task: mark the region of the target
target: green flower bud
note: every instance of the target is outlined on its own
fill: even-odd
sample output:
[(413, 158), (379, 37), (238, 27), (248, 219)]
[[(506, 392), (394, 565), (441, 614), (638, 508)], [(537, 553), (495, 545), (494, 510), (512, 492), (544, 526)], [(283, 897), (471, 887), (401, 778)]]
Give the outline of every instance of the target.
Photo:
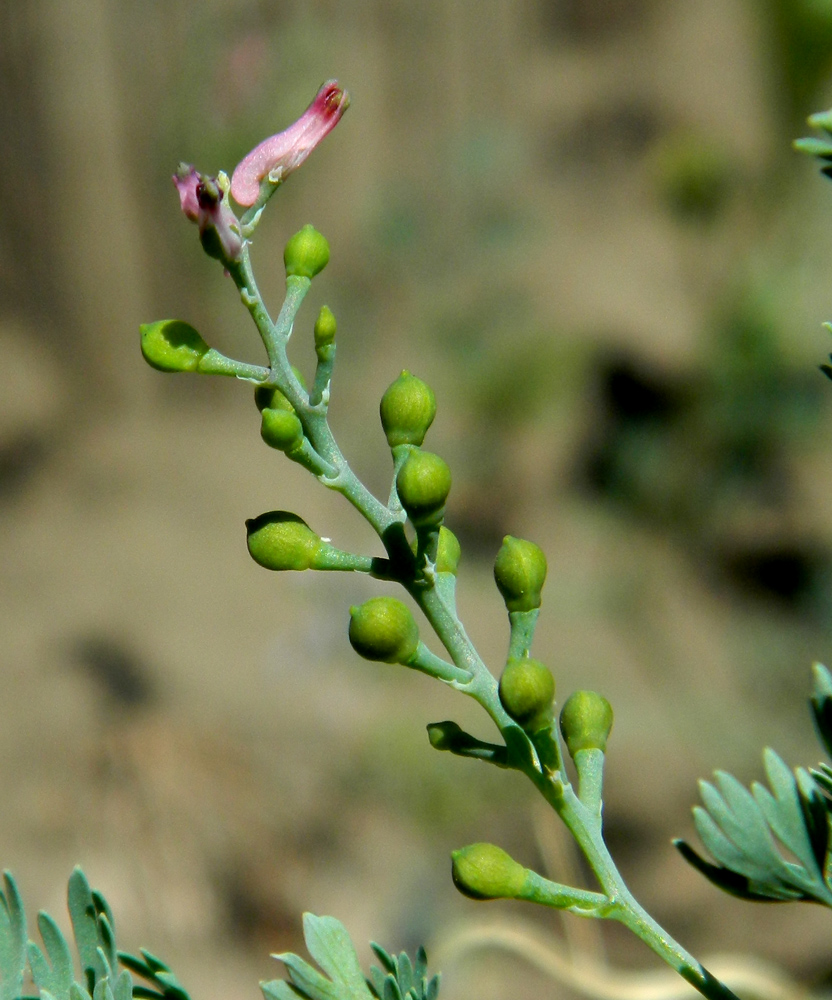
[(330, 249), (326, 238), (310, 225), (306, 225), (289, 239), (284, 249), (284, 260), (287, 276), (298, 276), (312, 279), (327, 265), (330, 255)]
[(405, 444), (420, 446), (436, 414), (436, 400), (433, 392), (427, 384), (406, 371), (402, 371), (401, 375), (389, 386), (382, 398), (380, 405), (381, 420), (390, 448)]
[(541, 591), (545, 581), (547, 570), (546, 559), (541, 549), (532, 542), (510, 536), (506, 536), (496, 558), (494, 568), (495, 581), (509, 612), (520, 611), (529, 611), (540, 607), (541, 599)]
[(284, 511), (272, 511), (246, 521), (248, 549), (252, 557), (259, 565), (271, 570), (302, 570), (315, 568), (315, 562), (327, 546), (298, 515)]
[(554, 717), (552, 707), (555, 691), (555, 681), (551, 672), (544, 664), (534, 659), (525, 658), (510, 660), (504, 670), (499, 683), (499, 694), (501, 702), (507, 713), (526, 730), (534, 732), (546, 727)]
[(190, 372), (197, 371), (202, 357), (209, 351), (209, 347), (198, 332), (187, 323), (177, 320), (164, 320), (140, 326), (142, 355), (151, 367), (164, 372)]
[(314, 339), (316, 348), (320, 348), (330, 344), (335, 340), (337, 326), (335, 318), (328, 306), (322, 306), (314, 327)]
[(409, 455), (399, 471), (396, 480), (396, 485), (399, 498), (412, 523), (417, 527), (440, 523), (444, 512), (445, 505), (451, 486), (451, 473), (446, 463), (438, 456), (432, 453), (414, 449)]
[(466, 735), (459, 725), (451, 720), (429, 724), (427, 730), (429, 741), (433, 748), (442, 751), (450, 751), (458, 745), (460, 738)]
[(291, 450), (300, 444), (304, 436), (302, 424), (294, 411), (281, 409), (264, 408), (261, 412), (261, 437), (269, 446), (284, 452)]
[(405, 663), (410, 660), (416, 651), (419, 641), (419, 631), (411, 612), (401, 601), (390, 597), (375, 597), (350, 610), (349, 640), (356, 652), (366, 659), (391, 663)]
[(595, 748), (605, 752), (607, 740), (613, 725), (613, 711), (611, 705), (603, 696), (591, 691), (575, 691), (567, 700), (563, 706), (560, 716), (560, 726), (570, 754), (573, 758), (578, 750)]
[(461, 548), (458, 539), (447, 527), (441, 526), (439, 533), (436, 560), (436, 572), (456, 574), (461, 556)]
[(482, 900), (501, 898), (516, 898), (522, 892), (527, 876), (527, 870), (496, 845), (485, 843), (476, 843), (452, 852), (452, 875), (455, 886), (463, 894), (473, 899)]

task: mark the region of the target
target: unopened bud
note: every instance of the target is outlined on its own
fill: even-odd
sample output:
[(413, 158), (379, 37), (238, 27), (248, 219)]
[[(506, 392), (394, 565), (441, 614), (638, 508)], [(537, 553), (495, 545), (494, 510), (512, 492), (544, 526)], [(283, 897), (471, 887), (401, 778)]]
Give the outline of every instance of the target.
[(456, 747), (462, 737), (466, 735), (459, 725), (451, 720), (429, 724), (427, 730), (429, 741), (433, 748), (442, 751), (448, 751)]
[(300, 570), (313, 569), (326, 546), (320, 537), (297, 515), (284, 511), (272, 511), (246, 521), (248, 549), (252, 557), (259, 565), (271, 570)]
[(290, 412), (294, 412), (294, 408), (285, 396), (279, 389), (269, 386), (256, 386), (254, 394), (255, 404), (261, 412), (265, 409), (279, 409)]
[(324, 236), (308, 224), (292, 236), (286, 244), (284, 252), (284, 260), (287, 276), (298, 276), (312, 279), (327, 265), (330, 255), (330, 249), (327, 241)]
[(350, 610), (349, 640), (357, 653), (368, 660), (396, 663), (405, 663), (410, 660), (416, 651), (419, 641), (419, 631), (411, 612), (401, 601), (390, 597), (375, 597)]
[(455, 886), (463, 894), (473, 899), (482, 900), (501, 898), (516, 898), (523, 890), (527, 875), (527, 870), (496, 845), (485, 843), (476, 843), (452, 852), (452, 875)]
[(196, 371), (202, 358), (208, 351), (209, 347), (198, 332), (187, 323), (177, 320), (164, 320), (140, 326), (142, 354), (149, 365), (158, 370), (166, 372), (191, 372)]
[(605, 698), (593, 691), (575, 691), (567, 700), (563, 706), (560, 717), (560, 727), (569, 752), (573, 758), (580, 749), (598, 749), (605, 753), (607, 740), (613, 724), (613, 711), (611, 705)]
[(415, 448), (408, 456), (397, 475), (396, 484), (399, 500), (415, 527), (425, 527), (441, 522), (446, 502), (451, 486), (451, 475), (449, 467), (438, 455)]
[(433, 392), (426, 383), (406, 371), (402, 371), (401, 375), (389, 386), (382, 398), (380, 405), (381, 420), (390, 448), (405, 444), (420, 446), (436, 414), (436, 400)]
[[(269, 385), (258, 385), (254, 392), (254, 402), (260, 412), (266, 409), (277, 409), (294, 412), (294, 408), (280, 389)], [(292, 371), (301, 386), (305, 391), (306, 387), (305, 379), (297, 367), (292, 366)]]
[(314, 336), (315, 346), (319, 349), (334, 342), (335, 339), (337, 326), (335, 317), (331, 310), (325, 304), (321, 308), (314, 327)]
[(534, 732), (546, 727), (553, 720), (553, 701), (555, 693), (555, 682), (551, 671), (539, 661), (529, 658), (523, 658), (509, 661), (502, 674), (499, 684), (499, 694), (501, 702), (507, 713), (527, 731)]
[(539, 608), (541, 601), (541, 591), (546, 578), (547, 564), (542, 550), (532, 542), (510, 536), (506, 536), (495, 560), (494, 571), (495, 581), (509, 612), (519, 611), (524, 612)]
[(264, 408), (261, 412), (261, 437), (269, 446), (284, 452), (292, 450), (303, 440), (304, 434), (302, 424), (294, 411), (283, 409)]
[(457, 537), (447, 528), (443, 525), (439, 531), (436, 561), (436, 572), (456, 574), (461, 556), (461, 548)]

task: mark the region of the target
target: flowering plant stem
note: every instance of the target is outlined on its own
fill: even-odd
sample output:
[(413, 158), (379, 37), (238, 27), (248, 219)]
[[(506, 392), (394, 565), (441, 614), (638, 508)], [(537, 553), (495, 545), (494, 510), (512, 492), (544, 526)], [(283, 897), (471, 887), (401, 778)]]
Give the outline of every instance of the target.
[[(328, 383), (314, 405), (289, 364), (286, 349), (298, 311), (312, 282), (307, 277), (289, 276), (286, 296), (276, 322), (271, 318), (255, 282), (246, 243), (238, 263), (228, 269), (254, 321), (268, 353), (270, 368), (258, 385), (279, 388), (295, 410), (314, 453), (313, 470), (324, 485), (343, 494), (377, 532), (387, 552), (389, 561), (374, 560), (374, 575), (400, 583), (414, 599), (449, 654), (456, 671), (431, 653), (418, 667), (478, 701), (495, 723), (508, 747), (507, 766), (525, 773), (567, 826), (599, 881), (601, 893), (560, 886), (535, 874), (522, 897), (582, 915), (621, 921), (708, 1000), (736, 1000), (733, 993), (682, 947), (644, 910), (627, 888), (605, 844), (602, 831), (600, 794), (603, 754), (592, 750), (579, 768), (580, 786), (577, 793), (564, 772), (558, 736), (554, 729), (535, 741), (507, 712), (501, 703), (496, 679), (483, 662), (457, 616), (452, 574), (438, 574), (430, 557), (430, 532), (422, 533), (418, 550), (428, 554), (421, 560), (413, 554), (404, 531), (406, 517), (394, 490), (387, 506), (373, 496), (355, 476), (337, 444), (327, 421)], [(536, 618), (534, 613), (518, 623), (512, 618), (512, 652), (528, 652)], [(250, 379), (251, 366), (240, 366), (238, 377)]]

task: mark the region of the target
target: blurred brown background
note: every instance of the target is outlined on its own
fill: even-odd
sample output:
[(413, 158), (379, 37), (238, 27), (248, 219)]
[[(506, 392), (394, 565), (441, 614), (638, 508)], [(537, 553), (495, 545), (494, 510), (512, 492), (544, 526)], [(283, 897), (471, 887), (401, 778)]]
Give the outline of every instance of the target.
[[(508, 530), (542, 544), (551, 565), (535, 653), (554, 668), (561, 699), (578, 686), (600, 688), (617, 709), (606, 782), (609, 840), (637, 896), (695, 952), (763, 953), (808, 985), (828, 984), (830, 914), (816, 907), (747, 905), (723, 896), (687, 868), (668, 841), (690, 833), (697, 778), (723, 766), (747, 782), (761, 776), (760, 747), (770, 743), (795, 765), (818, 759), (806, 709), (811, 659), (832, 659), (832, 388), (816, 370), (829, 347), (832, 188), (789, 149), (807, 114), (832, 103), (832, 5), (811, 0), (306, 0), (144, 0), (12, 0), (0, 9), (0, 359), (0, 599), (4, 680), (0, 705), (0, 859), (17, 874), (29, 904), (62, 915), (65, 877), (77, 861), (114, 904), (123, 947), (150, 946), (205, 1000), (257, 996), (256, 979), (279, 974), (268, 952), (299, 947), (302, 910), (338, 915), (362, 947), (371, 936), (393, 949), (438, 941), (457, 920), (520, 916), (563, 938), (553, 915), (462, 901), (449, 882), (448, 851), (487, 838), (559, 878), (574, 860), (520, 778), (429, 751), (424, 725), (449, 717), (490, 738), (474, 707), (407, 671), (361, 663), (346, 643), (347, 607), (383, 588), (362, 578), (267, 575), (245, 553), (243, 519), (277, 507), (295, 510), (340, 546), (379, 551), (353, 511), (263, 445), (247, 386), (149, 371), (138, 353), (137, 324), (170, 315), (188, 320), (224, 352), (258, 362), (263, 352), (234, 291), (181, 215), (169, 176), (181, 158), (206, 171), (229, 170), (257, 141), (295, 120), (325, 78), (337, 77), (353, 96), (350, 113), (271, 205), (252, 250), (260, 284), (275, 309), (281, 298), (283, 240), (309, 220), (328, 236), (334, 253), (295, 329), (294, 360), (310, 375), (312, 318), (325, 300), (339, 317), (339, 356), (331, 418), (342, 446), (371, 488), (386, 493), (390, 463), (377, 420), (377, 399), (404, 366), (432, 384), (441, 408), (428, 444), (450, 461), (456, 478), (447, 521), (464, 542), (460, 605), (472, 636), (498, 671), (508, 635), (489, 565)], [(448, 965), (447, 997), (552, 996), (568, 992), (519, 961), (467, 957)], [(656, 968), (648, 951), (607, 927), (603, 946), (616, 967)]]

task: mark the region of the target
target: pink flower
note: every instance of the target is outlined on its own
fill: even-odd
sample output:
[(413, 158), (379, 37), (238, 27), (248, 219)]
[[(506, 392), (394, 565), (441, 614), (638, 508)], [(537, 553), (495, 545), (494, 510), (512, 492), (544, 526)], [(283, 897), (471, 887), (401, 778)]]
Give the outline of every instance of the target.
[(200, 176), (192, 165), (180, 163), (179, 168), (172, 178), (180, 197), (180, 206), (186, 217), (192, 221), (197, 222), (199, 218), (199, 206), (197, 198), (197, 187), (200, 180)]
[(262, 180), (267, 177), (275, 183), (280, 183), (294, 170), (301, 165), (310, 153), (334, 127), (343, 115), (349, 105), (349, 95), (334, 81), (328, 81), (321, 87), (313, 101), (301, 117), (286, 130), (263, 141), (238, 164), (233, 173), (230, 192), (240, 205), (251, 206), (256, 202)]
[(208, 254), (219, 259), (238, 260), (242, 250), (243, 243), (239, 221), (229, 205), (222, 186), (216, 179), (199, 174), (192, 165), (181, 164), (172, 178), (179, 194), (181, 209), (188, 219), (198, 224), (201, 243)]

